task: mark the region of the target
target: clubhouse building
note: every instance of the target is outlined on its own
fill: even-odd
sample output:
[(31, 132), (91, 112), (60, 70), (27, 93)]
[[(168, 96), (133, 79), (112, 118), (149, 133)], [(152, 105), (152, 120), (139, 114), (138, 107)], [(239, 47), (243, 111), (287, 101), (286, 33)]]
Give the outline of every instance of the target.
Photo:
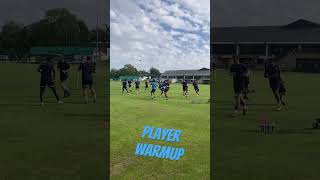
[(263, 68), (265, 63), (270, 59), (276, 59), (277, 63), (285, 70), (289, 71), (320, 72), (320, 24), (301, 19), (286, 25), (276, 26), (262, 26), (240, 27), (216, 27), (211, 29), (211, 60), (215, 62), (216, 68), (227, 68), (232, 62), (232, 56), (235, 55), (239, 57), (241, 62), (254, 65), (258, 69)]
[(165, 71), (165, 72), (161, 74), (161, 79), (168, 79), (173, 83), (178, 81), (187, 80), (191, 81), (192, 80), (197, 80), (201, 83), (209, 83), (210, 79), (210, 69), (204, 68), (196, 70), (173, 70)]

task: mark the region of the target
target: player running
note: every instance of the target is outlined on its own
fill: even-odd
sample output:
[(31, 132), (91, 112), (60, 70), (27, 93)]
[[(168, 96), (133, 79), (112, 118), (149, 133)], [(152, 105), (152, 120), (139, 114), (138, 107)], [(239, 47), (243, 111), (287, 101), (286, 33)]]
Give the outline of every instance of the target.
[(217, 80), (216, 65), (216, 63), (214, 62), (212, 63), (211, 64), (211, 73), (213, 76), (213, 80), (211, 84), (212, 88), (211, 88), (213, 92), (212, 94), (213, 96), (209, 98), (208, 103), (213, 102), (215, 98), (215, 93), (216, 95), (215, 90), (215, 88), (214, 87)]
[(187, 80), (184, 79), (182, 83), (183, 89), (183, 97), (184, 95), (187, 99), (188, 95), (188, 84)]
[(140, 81), (138, 80), (136, 81), (135, 82), (135, 88), (138, 95), (140, 91)]
[(129, 92), (127, 88), (127, 82), (128, 81), (124, 80), (122, 82), (122, 95), (124, 95), (124, 93), (125, 89), (128, 94)]
[(64, 97), (63, 95), (64, 99), (65, 97), (69, 97), (71, 95), (66, 83), (66, 82), (68, 79), (68, 73), (70, 69), (70, 65), (64, 60), (64, 57), (58, 64), (58, 68), (60, 72), (60, 85), (64, 93)]
[(149, 83), (147, 79), (145, 82), (145, 91), (148, 90), (149, 90)]
[(285, 95), (286, 90), (284, 86), (284, 82), (281, 77), (280, 68), (279, 66), (274, 63), (275, 59), (273, 59), (266, 64), (265, 68), (264, 77), (269, 79), (269, 83), (270, 87), (272, 90), (275, 98), (277, 102), (277, 110), (280, 111), (285, 104), (283, 100), (283, 96)]
[(132, 91), (132, 82), (129, 78), (128, 82), (130, 94)]
[(164, 93), (164, 86), (163, 88), (164, 82), (163, 81), (159, 81), (158, 86), (159, 84), (159, 89), (161, 92), (160, 96), (162, 96)]
[(170, 84), (169, 84), (168, 80), (165, 80), (162, 84), (162, 91), (164, 94), (167, 101), (168, 99), (168, 98), (167, 94), (170, 88)]
[(81, 70), (82, 74), (82, 91), (85, 98), (85, 103), (87, 104), (89, 103), (88, 98), (88, 88), (91, 92), (91, 94), (93, 98), (93, 103), (97, 102), (96, 101), (96, 93), (93, 87), (93, 73), (95, 73), (95, 66), (92, 61), (90, 57), (87, 57), (86, 61), (80, 64), (79, 68), (78, 69), (79, 73)]
[(197, 95), (198, 97), (199, 95), (199, 90), (200, 92), (199, 87), (197, 80), (195, 80), (197, 79), (193, 80), (192, 84), (193, 84), (194, 89)]
[(64, 102), (62, 101), (61, 101), (56, 91), (56, 87), (54, 82), (55, 78), (55, 70), (52, 64), (49, 59), (47, 59), (42, 63), (40, 64), (37, 70), (39, 71), (41, 75), (40, 82), (40, 98), (41, 106), (44, 106), (44, 101), (43, 97), (45, 90), (45, 89), (47, 86), (52, 89), (53, 92), (59, 104), (61, 104)]
[(246, 100), (250, 99), (248, 98), (248, 94), (250, 91), (249, 87), (250, 81), (250, 74), (249, 70), (248, 65), (243, 65), (244, 67), (244, 87), (243, 98)]
[(153, 79), (153, 81), (151, 83), (152, 90), (151, 91), (151, 97), (154, 98), (155, 98), (155, 94), (157, 86), (157, 82)]
[(231, 65), (230, 70), (230, 71), (233, 76), (233, 85), (235, 96), (235, 107), (234, 114), (232, 115), (237, 115), (239, 110), (240, 110), (240, 106), (242, 106), (243, 114), (244, 115), (245, 115), (247, 110), (247, 106), (244, 101), (243, 96), (243, 95), (245, 88), (245, 80), (244, 76), (246, 76), (246, 67), (242, 64), (239, 61), (238, 57), (234, 57), (234, 63)]

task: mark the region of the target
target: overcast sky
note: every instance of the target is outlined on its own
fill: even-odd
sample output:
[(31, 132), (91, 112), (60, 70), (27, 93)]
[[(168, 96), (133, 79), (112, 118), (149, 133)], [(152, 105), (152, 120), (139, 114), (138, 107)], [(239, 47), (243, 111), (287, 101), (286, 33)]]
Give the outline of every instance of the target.
[[(6, 21), (13, 20), (23, 24), (29, 24), (33, 22), (37, 21), (44, 16), (46, 10), (54, 8), (67, 8), (69, 9), (80, 18), (84, 20), (90, 27), (95, 27), (96, 23), (96, 15), (98, 14), (100, 18), (100, 25), (104, 26), (106, 21), (107, 15), (107, 0), (4, 0), (0, 0), (0, 26), (2, 26)], [(96, 2), (98, 2), (98, 7), (97, 9)]]
[(266, 25), (279, 25), (288, 24), (292, 22), (301, 18), (313, 21), (320, 24), (320, 0), (211, 0), (211, 26), (243, 26)]
[(166, 70), (189, 69), (199, 69), (203, 67), (209, 68), (210, 57), (209, 44), (210, 18), (210, 0), (111, 0), (110, 19), (111, 17), (111, 67), (116, 68), (121, 68), (126, 64), (132, 64), (140, 70), (148, 70), (152, 67), (156, 67), (162, 72)]

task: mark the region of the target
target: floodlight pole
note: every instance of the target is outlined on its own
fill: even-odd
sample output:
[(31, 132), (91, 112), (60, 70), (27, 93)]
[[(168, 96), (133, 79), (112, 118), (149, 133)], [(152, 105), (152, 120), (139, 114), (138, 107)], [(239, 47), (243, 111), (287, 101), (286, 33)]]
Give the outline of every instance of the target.
[(99, 24), (98, 9), (98, 0), (96, 0), (96, 56), (99, 57), (99, 61), (100, 60), (100, 56), (99, 45), (99, 35), (98, 28)]

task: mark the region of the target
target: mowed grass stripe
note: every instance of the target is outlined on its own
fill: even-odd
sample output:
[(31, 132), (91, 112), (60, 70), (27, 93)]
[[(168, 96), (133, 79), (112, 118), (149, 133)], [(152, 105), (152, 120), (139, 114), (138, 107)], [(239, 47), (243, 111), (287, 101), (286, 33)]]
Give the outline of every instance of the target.
[[(0, 153), (0, 179), (28, 179), (32, 180), (53, 179), (67, 180), (72, 179), (78, 180), (85, 179), (102, 179), (106, 178), (106, 130), (103, 126), (103, 121), (107, 120), (107, 112), (108, 104), (106, 100), (107, 95), (105, 83), (106, 81), (106, 69), (104, 64), (97, 64), (97, 73), (95, 76), (95, 85), (98, 96), (98, 102), (95, 104), (84, 105), (80, 89), (76, 89), (77, 69), (77, 65), (72, 66), (70, 74), (70, 80), (68, 83), (71, 89), (72, 96), (65, 100), (65, 104), (58, 105), (50, 89), (46, 89), (45, 96), (46, 107), (40, 107), (39, 102), (39, 83), (40, 77), (37, 71), (37, 65), (27, 64), (0, 64), (0, 70), (1, 74), (0, 79), (2, 83), (1, 87), (0, 116), (0, 139), (2, 143)], [(56, 79), (59, 79), (57, 71)], [(59, 93), (62, 94), (58, 86)]]
[[(286, 83), (287, 93), (285, 100), (287, 104), (282, 112), (275, 111), (276, 106), (275, 101), (267, 80), (263, 76), (263, 72), (255, 72), (251, 88), (255, 89), (256, 93), (249, 95), (249, 108), (247, 116), (241, 116), (233, 118), (229, 116), (233, 109), (233, 99), (232, 78), (227, 72), (217, 70), (217, 81), (214, 88), (216, 95), (216, 100), (213, 104), (214, 108), (214, 137), (215, 157), (214, 170), (216, 179), (226, 180), (233, 179), (260, 180), (277, 179), (286, 180), (317, 179), (318, 175), (318, 165), (320, 158), (318, 151), (320, 150), (320, 130), (311, 130), (311, 124), (313, 120), (320, 117), (319, 110), (320, 74), (297, 73), (291, 72), (283, 73), (283, 77)], [(267, 135), (256, 133), (258, 121), (264, 117), (277, 122), (278, 133)]]
[[(182, 87), (179, 83), (171, 85), (168, 95), (169, 101), (159, 97), (161, 92), (158, 89), (156, 99), (151, 99), (150, 94), (150, 89), (144, 92), (144, 83), (141, 84), (141, 91), (139, 95), (135, 94), (134, 85), (133, 88), (133, 94), (121, 95), (121, 82), (111, 81), (111, 167), (113, 179), (179, 179), (208, 179), (210, 170), (209, 154), (210, 148), (209, 128), (210, 123), (208, 98), (209, 100), (210, 87), (207, 85), (200, 85), (201, 96), (196, 97), (192, 86), (189, 87), (190, 95), (187, 99), (182, 96)], [(136, 142), (149, 143), (185, 148), (185, 154), (180, 161), (175, 161), (146, 157), (135, 157)], [(157, 127), (178, 129), (183, 131), (180, 143), (175, 143), (144, 139), (141, 138), (141, 134), (145, 125), (149, 125)], [(198, 104), (193, 104), (191, 100), (195, 100)]]

